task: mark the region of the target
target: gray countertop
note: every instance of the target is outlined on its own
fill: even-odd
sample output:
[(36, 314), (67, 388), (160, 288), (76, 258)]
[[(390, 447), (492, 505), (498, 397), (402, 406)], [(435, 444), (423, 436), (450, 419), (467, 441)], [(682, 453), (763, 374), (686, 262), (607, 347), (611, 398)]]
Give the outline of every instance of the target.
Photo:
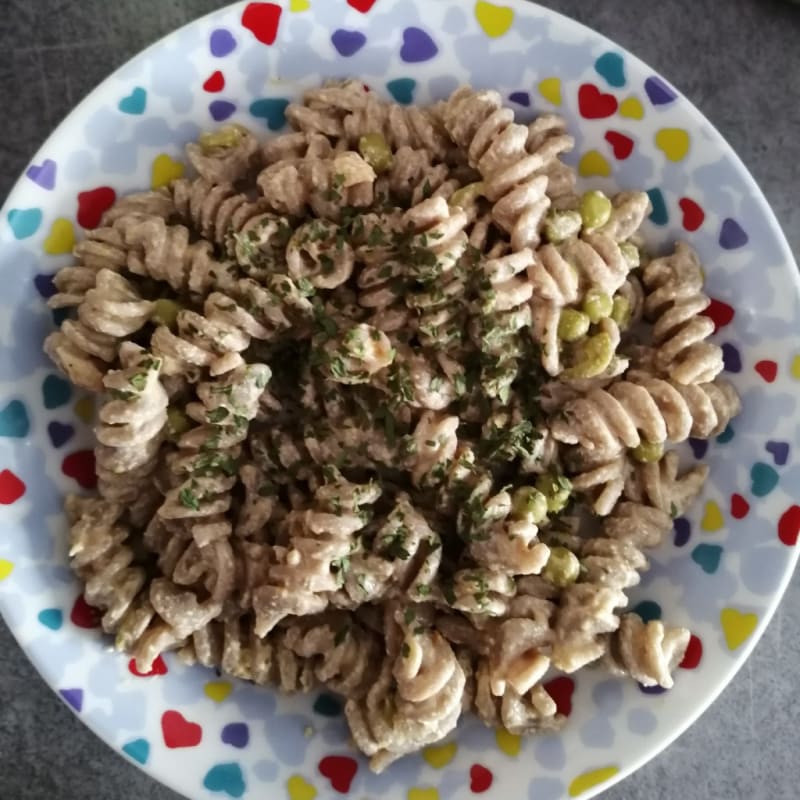
[[(715, 124), (747, 164), (772, 205), (795, 253), (800, 252), (800, 206), (796, 189), (800, 181), (800, 7), (776, 0), (549, 0), (548, 5), (591, 26), (637, 54), (677, 85)], [(604, 800), (787, 800), (800, 796), (800, 768), (796, 740), (800, 727), (800, 585), (795, 579), (771, 625), (744, 668), (705, 715), (663, 754), (604, 795)], [(0, 0), (0, 108), (5, 122), (0, 140), (0, 198), (4, 197), (36, 149), (67, 112), (106, 75), (146, 45), (178, 26), (223, 4), (211, 0)], [(159, 786), (101, 743), (45, 686), (0, 621), (0, 797), (4, 800), (110, 800), (145, 797), (155, 800), (177, 800), (176, 794)]]

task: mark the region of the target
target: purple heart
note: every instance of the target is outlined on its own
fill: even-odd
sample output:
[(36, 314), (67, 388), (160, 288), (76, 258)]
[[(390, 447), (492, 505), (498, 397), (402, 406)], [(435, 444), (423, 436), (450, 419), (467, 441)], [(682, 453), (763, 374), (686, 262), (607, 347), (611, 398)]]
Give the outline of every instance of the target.
[(647, 687), (639, 683), (639, 687), (642, 693), (649, 695), (659, 695), (664, 693), (668, 690), (658, 685)]
[(737, 222), (731, 218), (726, 218), (722, 224), (719, 237), (719, 243), (722, 248), (730, 250), (739, 248), (747, 244), (749, 238), (747, 234)]
[(509, 94), (509, 100), (522, 106), (526, 107), (530, 106), (530, 96), (528, 92), (522, 91), (517, 91)]
[(673, 521), (674, 537), (674, 545), (677, 547), (682, 547), (687, 544), (691, 536), (691, 524), (687, 518), (679, 517)]
[(331, 41), (338, 53), (344, 57), (350, 57), (360, 50), (365, 44), (367, 40), (365, 35), (358, 31), (350, 31), (342, 29), (338, 29), (331, 35)]
[(223, 743), (227, 744), (240, 749), (246, 747), (249, 741), (249, 731), (248, 726), (244, 723), (231, 723), (225, 725), (221, 733), (221, 739)]
[(774, 441), (768, 441), (765, 446), (766, 451), (773, 455), (774, 463), (778, 466), (784, 466), (787, 462), (790, 448), (788, 442)]
[(403, 32), (403, 45), (400, 51), (400, 57), (404, 62), (411, 63), (416, 63), (426, 61), (434, 57), (438, 52), (438, 47), (428, 33), (421, 29), (416, 27), (408, 27)]
[(55, 189), (57, 164), (52, 159), (45, 159), (41, 165), (31, 165), (26, 172), (26, 176), (42, 188), (49, 191)]
[(59, 691), (64, 700), (74, 709), (78, 712), (82, 711), (83, 699), (83, 690), (78, 688), (72, 689), (64, 689)]
[(694, 438), (689, 438), (689, 444), (696, 459), (702, 459), (706, 454), (708, 447), (708, 441)]
[(724, 367), (727, 372), (734, 373), (740, 373), (742, 368), (740, 353), (732, 343), (724, 343), (721, 345)]
[(214, 120), (220, 122), (229, 118), (236, 110), (236, 106), (234, 103), (224, 100), (216, 100), (209, 104), (209, 112)]
[(74, 426), (67, 424), (63, 424), (57, 421), (53, 421), (48, 424), (47, 432), (54, 447), (58, 448), (70, 440), (75, 433)]
[(237, 44), (236, 40), (229, 30), (221, 28), (217, 28), (211, 33), (210, 40), (210, 51), (213, 56), (221, 58), (231, 53), (236, 48)]
[(39, 294), (45, 299), (52, 297), (57, 291), (53, 283), (53, 275), (49, 274), (37, 274), (34, 278), (34, 284)]
[(653, 105), (664, 105), (674, 101), (678, 95), (660, 78), (656, 76), (651, 76), (645, 81), (644, 88), (650, 100)]

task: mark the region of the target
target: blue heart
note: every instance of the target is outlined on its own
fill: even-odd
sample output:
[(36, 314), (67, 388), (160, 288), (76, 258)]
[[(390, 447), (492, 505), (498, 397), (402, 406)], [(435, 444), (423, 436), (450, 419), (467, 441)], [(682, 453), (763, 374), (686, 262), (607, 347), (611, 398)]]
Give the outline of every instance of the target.
[(386, 87), (396, 102), (407, 106), (413, 102), (413, 93), (416, 87), (416, 81), (411, 78), (400, 78), (387, 82)]
[(230, 101), (224, 100), (214, 100), (209, 105), (209, 112), (213, 119), (218, 122), (224, 121), (231, 117), (236, 112), (236, 105)]
[(358, 31), (350, 31), (342, 29), (337, 29), (331, 36), (331, 42), (339, 54), (344, 57), (350, 57), (360, 50), (365, 44), (367, 40), (365, 35)]
[(509, 100), (519, 105), (526, 107), (530, 107), (530, 96), (528, 92), (522, 91), (514, 91), (509, 96)]
[(232, 762), (213, 766), (206, 774), (203, 783), (204, 787), (210, 791), (215, 792), (223, 792), (234, 798), (243, 797), (246, 787), (244, 779), (240, 766), (236, 763)]
[(712, 574), (716, 572), (719, 567), (723, 550), (722, 546), (706, 544), (700, 544), (695, 547), (691, 554), (692, 560), (699, 565), (704, 572), (708, 574)]
[(121, 99), (118, 105), (119, 110), (124, 113), (134, 115), (139, 115), (143, 114), (146, 108), (147, 98), (147, 93), (145, 89), (141, 87), (136, 87), (131, 94)]
[(613, 87), (623, 87), (626, 82), (623, 58), (621, 54), (614, 52), (607, 52), (600, 56), (595, 62), (595, 70)]
[(769, 494), (777, 485), (779, 481), (779, 476), (775, 469), (769, 465), (761, 462), (758, 462), (751, 467), (751, 490), (754, 495), (758, 497), (763, 497)]
[(776, 465), (781, 466), (785, 465), (788, 459), (790, 448), (788, 442), (772, 441), (768, 441), (765, 446), (766, 451), (773, 455), (773, 458)]
[(138, 763), (142, 765), (146, 764), (148, 760), (150, 751), (150, 746), (148, 741), (140, 738), (132, 741), (126, 744), (122, 747), (122, 751)]
[(53, 274), (37, 274), (34, 278), (34, 283), (35, 287), (42, 298), (48, 299), (56, 293), (56, 288), (53, 282)]
[(289, 103), (289, 100), (284, 98), (265, 98), (254, 101), (249, 108), (250, 114), (257, 118), (265, 120), (269, 129), (276, 132), (285, 126), (285, 110)]
[(41, 165), (32, 164), (25, 173), (27, 177), (42, 188), (49, 191), (55, 189), (57, 167), (56, 162), (50, 159), (45, 159)]
[(40, 226), (42, 221), (42, 211), (37, 208), (32, 208), (28, 209), (11, 209), (8, 213), (7, 217), (9, 224), (16, 239), (21, 240), (34, 235)]
[(665, 200), (661, 190), (657, 188), (646, 190), (651, 202), (652, 208), (649, 218), (654, 224), (662, 226), (668, 224), (668, 213)]
[(20, 400), (12, 400), (4, 409), (0, 410), (0, 436), (4, 437), (23, 438), (27, 435), (30, 429), (30, 423), (25, 405)]
[(83, 699), (83, 689), (64, 689), (59, 691), (62, 697), (72, 708), (78, 712), (82, 711)]
[(52, 409), (57, 408), (68, 403), (72, 395), (72, 390), (70, 384), (65, 380), (55, 375), (48, 375), (43, 382), (42, 387), (44, 405), (46, 409)]
[(741, 357), (739, 351), (733, 344), (726, 342), (721, 345), (723, 358), (724, 367), (725, 371), (732, 373), (740, 373), (742, 368)]
[(687, 544), (691, 536), (691, 523), (684, 517), (678, 517), (673, 521), (674, 535), (674, 545), (677, 547), (682, 547)]
[(47, 432), (54, 447), (58, 448), (70, 440), (75, 433), (74, 426), (67, 424), (63, 424), (57, 421), (53, 421), (48, 424)]
[(688, 441), (693, 454), (696, 459), (702, 459), (705, 455), (708, 448), (708, 444), (707, 440), (691, 438)]
[(38, 615), (37, 618), (40, 623), (51, 630), (56, 631), (62, 627), (63, 621), (63, 615), (61, 609), (52, 608), (42, 610)]
[(719, 237), (719, 243), (721, 247), (728, 250), (737, 249), (745, 245), (749, 240), (747, 233), (743, 230), (739, 223), (731, 218), (726, 218), (722, 224)]
[(432, 59), (438, 52), (438, 47), (428, 33), (420, 28), (412, 27), (406, 28), (403, 32), (403, 44), (400, 51), (400, 57), (404, 62), (411, 63), (417, 63), (426, 61)]
[(644, 87), (649, 99), (653, 105), (664, 105), (674, 101), (678, 95), (660, 78), (656, 76), (652, 76), (645, 80)]
[(653, 620), (659, 620), (662, 616), (662, 610), (659, 604), (655, 601), (645, 600), (637, 604), (631, 611), (639, 616), (646, 623)]

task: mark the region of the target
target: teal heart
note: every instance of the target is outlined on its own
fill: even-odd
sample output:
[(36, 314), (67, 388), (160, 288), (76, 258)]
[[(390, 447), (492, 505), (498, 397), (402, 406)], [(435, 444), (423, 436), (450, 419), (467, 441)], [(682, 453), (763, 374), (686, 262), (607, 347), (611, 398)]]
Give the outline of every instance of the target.
[(122, 747), (122, 751), (139, 764), (143, 765), (147, 763), (150, 751), (150, 746), (147, 740), (141, 738), (133, 740)]
[(46, 409), (55, 409), (69, 402), (72, 394), (71, 386), (66, 380), (54, 375), (48, 375), (43, 382), (42, 389), (44, 405)]
[(626, 82), (623, 58), (621, 54), (614, 52), (607, 52), (600, 56), (595, 62), (595, 70), (613, 87), (623, 87)]
[(265, 98), (254, 101), (250, 106), (249, 111), (256, 118), (265, 120), (269, 129), (276, 132), (285, 126), (285, 110), (289, 103), (288, 99), (282, 98)]
[(147, 101), (147, 93), (145, 89), (141, 87), (136, 87), (131, 94), (121, 99), (118, 105), (119, 110), (124, 113), (134, 115), (140, 115), (144, 113)]
[(637, 604), (631, 611), (636, 614), (646, 623), (653, 620), (660, 620), (662, 616), (662, 610), (659, 604), (654, 601), (645, 600)]
[(762, 462), (756, 462), (751, 469), (751, 488), (752, 494), (758, 497), (763, 497), (769, 494), (777, 485), (779, 481), (779, 476), (776, 470), (769, 465)]
[(244, 778), (240, 766), (234, 762), (215, 765), (207, 772), (203, 781), (204, 787), (210, 791), (215, 792), (223, 792), (234, 798), (239, 798), (243, 796), (246, 788)]
[(725, 444), (731, 441), (735, 437), (735, 432), (732, 426), (729, 423), (724, 430), (718, 435), (716, 439), (717, 443), (721, 444)]
[(42, 211), (37, 208), (32, 208), (28, 209), (11, 209), (8, 213), (7, 217), (9, 224), (16, 239), (21, 240), (34, 235), (40, 226), (42, 221)]
[(328, 717), (336, 717), (342, 715), (342, 704), (337, 698), (327, 693), (324, 693), (319, 695), (314, 703), (313, 710), (320, 715)]
[(40, 623), (51, 630), (56, 631), (62, 627), (63, 621), (63, 615), (61, 609), (52, 608), (42, 610), (38, 615), (37, 618)]
[(649, 218), (654, 224), (662, 226), (667, 224), (669, 217), (665, 200), (662, 191), (657, 188), (646, 190), (651, 202), (652, 208)]
[(692, 560), (699, 565), (704, 572), (708, 574), (712, 574), (716, 572), (719, 567), (723, 550), (722, 546), (706, 544), (700, 544), (694, 548), (691, 554)]
[(24, 438), (28, 433), (30, 429), (30, 424), (27, 412), (24, 404), (18, 400), (12, 400), (4, 409), (0, 410), (0, 436), (5, 437)]
[(411, 78), (399, 78), (387, 82), (386, 87), (396, 102), (405, 105), (410, 105), (413, 101), (413, 94), (416, 87), (416, 81)]

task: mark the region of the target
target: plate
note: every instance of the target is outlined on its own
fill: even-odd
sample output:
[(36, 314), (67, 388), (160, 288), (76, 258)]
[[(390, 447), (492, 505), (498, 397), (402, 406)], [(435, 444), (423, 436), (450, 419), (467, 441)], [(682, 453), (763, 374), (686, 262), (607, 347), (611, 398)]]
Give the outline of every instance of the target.
[[(800, 387), (798, 272), (771, 210), (748, 172), (719, 134), (675, 88), (624, 49), (568, 19), (533, 4), (410, 0), (285, 0), (281, 3), (241, 3), (207, 16), (170, 35), (125, 65), (82, 102), (36, 155), (0, 213), (0, 274), (5, 282), (0, 319), (0, 611), (27, 654), (60, 697), (107, 743), (162, 782), (191, 798), (285, 797), (294, 800), (335, 797), (437, 800), (469, 797), (587, 798), (627, 775), (666, 746), (699, 716), (743, 664), (774, 612), (797, 560), (800, 509), (791, 493), (800, 484), (798, 406)], [(690, 442), (693, 456), (711, 465), (711, 479), (690, 516), (676, 519), (673, 537), (653, 556), (653, 566), (631, 600), (645, 618), (663, 617), (693, 630), (692, 642), (672, 691), (655, 693), (590, 670), (558, 679), (547, 687), (569, 720), (563, 733), (522, 740), (466, 718), (450, 742), (406, 759), (376, 777), (352, 751), (339, 700), (326, 694), (288, 698), (164, 658), (150, 675), (139, 675), (125, 657), (112, 654), (68, 569), (62, 494), (93, 486), (89, 398), (69, 387), (41, 353), (41, 342), (55, 321), (45, 305), (54, 271), (65, 263), (79, 230), (96, 226), (103, 211), (123, 192), (164, 184), (181, 173), (182, 145), (225, 120), (239, 121), (267, 136), (282, 129), (287, 102), (326, 77), (355, 76), (401, 104), (445, 97), (459, 82), (499, 89), (523, 121), (547, 110), (564, 114), (577, 141), (572, 161), (587, 184), (604, 189), (644, 188), (654, 207), (643, 232), (656, 251), (685, 238), (704, 261), (717, 340), (724, 348), (726, 373), (742, 395), (744, 411), (714, 442)]]

